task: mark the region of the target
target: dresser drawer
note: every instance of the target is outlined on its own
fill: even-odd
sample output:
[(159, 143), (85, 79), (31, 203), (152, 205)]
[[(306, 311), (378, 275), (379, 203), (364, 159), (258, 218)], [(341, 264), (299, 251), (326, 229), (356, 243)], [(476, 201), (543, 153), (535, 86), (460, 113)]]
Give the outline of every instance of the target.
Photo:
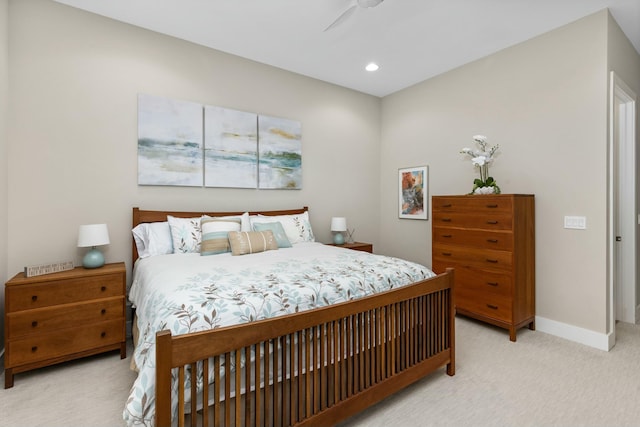
[(124, 318), (124, 296), (116, 297), (98, 300), (92, 302), (62, 305), (51, 307), (22, 311), (11, 313), (7, 316), (7, 324), (8, 338), (13, 339), (21, 336), (51, 332), (66, 328), (117, 319)]
[(124, 291), (124, 285), (121, 274), (109, 274), (91, 277), (71, 278), (35, 284), (28, 284), (6, 288), (6, 295), (7, 309), (9, 313), (22, 310), (28, 310), (56, 305), (123, 295)]
[(495, 319), (507, 322), (512, 322), (512, 301), (510, 297), (493, 294), (489, 294), (477, 288), (464, 288), (455, 288), (455, 301), (456, 307), (474, 313), (486, 316)]
[(437, 227), (433, 227), (433, 242), (438, 243), (489, 249), (509, 251), (513, 250), (513, 234), (509, 231), (490, 231), (453, 228)]
[(477, 213), (472, 215), (455, 212), (433, 212), (433, 227), (446, 227), (467, 228), (489, 230), (511, 230), (513, 227), (512, 216), (507, 213), (497, 213), (485, 214)]
[(472, 195), (474, 196), (462, 196), (452, 197), (442, 196), (434, 197), (432, 203), (432, 211), (434, 214), (442, 212), (458, 212), (467, 215), (483, 215), (487, 213), (494, 213), (511, 215), (513, 210), (513, 203), (510, 197), (482, 195), (484, 196)]
[(64, 329), (44, 335), (32, 335), (22, 338), (8, 341), (6, 368), (29, 363), (37, 362), (114, 344), (124, 341), (124, 319), (119, 319), (73, 328)]
[(475, 267), (483, 270), (487, 269), (492, 270), (510, 270), (512, 266), (513, 253), (508, 251), (487, 250), (475, 248), (467, 248), (458, 246), (433, 243), (432, 254), (433, 264), (439, 264), (451, 266), (454, 264), (466, 267)]
[(511, 298), (513, 293), (511, 276), (508, 272), (503, 273), (460, 267), (455, 270), (455, 289), (469, 289), (475, 291), (503, 297), (507, 298)]

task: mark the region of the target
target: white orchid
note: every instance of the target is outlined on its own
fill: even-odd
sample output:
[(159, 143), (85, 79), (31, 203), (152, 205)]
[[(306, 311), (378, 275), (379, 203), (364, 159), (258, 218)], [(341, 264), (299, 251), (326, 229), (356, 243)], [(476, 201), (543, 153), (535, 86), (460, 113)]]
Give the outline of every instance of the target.
[[(498, 145), (491, 147), (487, 147), (487, 137), (483, 135), (474, 135), (472, 138), (480, 148), (480, 150), (474, 150), (470, 148), (463, 148), (460, 153), (470, 156), (472, 164), (479, 169), (480, 178), (474, 180), (474, 187), (471, 193), (479, 194), (500, 193), (500, 189), (493, 178), (489, 176), (488, 166), (493, 162), (493, 157), (499, 147)], [(480, 189), (483, 191), (476, 191)]]

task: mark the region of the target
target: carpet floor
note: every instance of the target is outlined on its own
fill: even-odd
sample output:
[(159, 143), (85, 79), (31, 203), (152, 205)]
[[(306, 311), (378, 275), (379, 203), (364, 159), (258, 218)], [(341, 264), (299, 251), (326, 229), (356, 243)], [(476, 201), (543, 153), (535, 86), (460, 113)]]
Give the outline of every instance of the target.
[[(617, 324), (617, 344), (609, 353), (539, 332), (520, 329), (516, 343), (509, 342), (507, 331), (464, 318), (456, 318), (456, 376), (446, 376), (443, 368), (364, 412), (342, 423), (340, 427), (386, 426), (640, 426), (640, 325)], [(0, 390), (0, 427), (112, 426), (123, 427), (122, 411), (136, 374), (128, 369), (132, 350), (128, 348), (128, 359), (120, 360), (117, 351), (16, 375), (14, 388)], [(0, 378), (4, 385), (4, 372)]]

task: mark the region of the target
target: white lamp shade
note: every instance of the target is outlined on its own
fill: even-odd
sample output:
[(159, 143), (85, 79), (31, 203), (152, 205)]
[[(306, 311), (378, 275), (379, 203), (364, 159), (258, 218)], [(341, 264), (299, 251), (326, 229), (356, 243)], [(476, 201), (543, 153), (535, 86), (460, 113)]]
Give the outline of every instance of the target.
[(91, 247), (110, 244), (107, 224), (91, 224), (89, 225), (80, 225), (77, 246), (80, 247)]
[(346, 218), (342, 217), (333, 217), (331, 221), (331, 231), (342, 232), (347, 230), (347, 227)]

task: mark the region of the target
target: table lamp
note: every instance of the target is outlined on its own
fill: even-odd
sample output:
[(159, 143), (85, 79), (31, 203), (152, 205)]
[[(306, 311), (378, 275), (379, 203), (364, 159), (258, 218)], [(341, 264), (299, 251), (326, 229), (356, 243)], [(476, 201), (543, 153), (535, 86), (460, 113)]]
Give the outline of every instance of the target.
[(106, 245), (110, 243), (107, 225), (105, 224), (92, 224), (88, 225), (80, 225), (77, 246), (80, 247), (92, 247), (85, 255), (82, 262), (84, 267), (88, 269), (102, 267), (105, 262), (104, 256), (95, 246)]
[(335, 245), (343, 245), (345, 242), (344, 237), (342, 233), (348, 230), (347, 229), (346, 218), (342, 217), (333, 217), (331, 220), (331, 230), (334, 234), (333, 240)]

